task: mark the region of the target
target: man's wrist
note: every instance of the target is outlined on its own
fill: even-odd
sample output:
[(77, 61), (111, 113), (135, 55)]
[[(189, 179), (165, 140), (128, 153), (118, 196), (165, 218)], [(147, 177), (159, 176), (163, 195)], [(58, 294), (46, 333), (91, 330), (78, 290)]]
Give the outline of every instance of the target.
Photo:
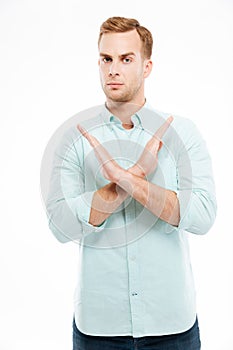
[(128, 173), (129, 172), (134, 175), (144, 178), (145, 176), (145, 174), (142, 168), (136, 163), (137, 164), (135, 164), (131, 167), (128, 169)]
[(127, 170), (123, 169), (117, 182), (116, 183), (119, 187), (126, 191), (127, 193), (131, 195), (133, 192), (133, 187), (134, 177), (138, 175), (136, 175), (132, 173)]

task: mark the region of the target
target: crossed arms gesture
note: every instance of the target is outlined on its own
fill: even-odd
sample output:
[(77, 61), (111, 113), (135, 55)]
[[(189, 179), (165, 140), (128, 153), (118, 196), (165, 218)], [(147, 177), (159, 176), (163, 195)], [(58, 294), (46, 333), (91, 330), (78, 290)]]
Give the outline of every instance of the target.
[(96, 156), (101, 166), (102, 174), (110, 183), (96, 191), (93, 196), (91, 212), (90, 213), (89, 223), (95, 226), (101, 225), (123, 202), (128, 196), (132, 197), (158, 217), (171, 225), (178, 226), (180, 218), (179, 205), (178, 199), (175, 192), (166, 189), (147, 181), (145, 178), (156, 169), (158, 160), (158, 153), (162, 146), (162, 138), (173, 120), (173, 117), (169, 117), (162, 126), (158, 129), (147, 143), (141, 155), (136, 163), (127, 170), (123, 168), (114, 160), (110, 154), (95, 137), (88, 133), (84, 128), (79, 125), (77, 127), (80, 132), (88, 141), (93, 148)]

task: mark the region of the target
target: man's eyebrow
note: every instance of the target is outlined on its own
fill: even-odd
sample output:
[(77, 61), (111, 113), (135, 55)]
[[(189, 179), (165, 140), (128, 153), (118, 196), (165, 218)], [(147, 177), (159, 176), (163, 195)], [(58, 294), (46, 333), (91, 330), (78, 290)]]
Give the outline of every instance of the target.
[(128, 53), (121, 54), (120, 57), (132, 56), (136, 56), (134, 52), (126, 52)]
[[(134, 52), (129, 52), (119, 55), (119, 57), (134, 56), (136, 56)], [(113, 57), (111, 55), (106, 53), (101, 52), (98, 54), (102, 57)]]
[(111, 55), (106, 53), (101, 53), (100, 51), (99, 55), (103, 57), (111, 57)]

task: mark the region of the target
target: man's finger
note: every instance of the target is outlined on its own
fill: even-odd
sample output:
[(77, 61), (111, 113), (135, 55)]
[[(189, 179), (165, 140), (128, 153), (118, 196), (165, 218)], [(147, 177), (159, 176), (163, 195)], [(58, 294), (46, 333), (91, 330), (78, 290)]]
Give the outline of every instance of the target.
[(88, 133), (85, 128), (80, 125), (77, 125), (78, 130), (80, 131), (83, 136), (87, 139), (89, 143), (93, 148), (97, 158), (99, 160), (100, 164), (102, 164), (110, 160), (112, 160), (112, 158), (110, 154), (108, 152), (96, 138)]
[(172, 122), (174, 118), (171, 116), (170, 116), (155, 133), (154, 136), (155, 137), (160, 140), (161, 140), (163, 136), (167, 130), (170, 126), (170, 125)]
[(79, 124), (78, 123), (77, 127), (79, 131), (80, 131), (83, 136), (86, 136), (84, 135), (88, 132)]
[(81, 133), (88, 141), (92, 147), (96, 147), (99, 146), (99, 141), (93, 136), (88, 133), (84, 127), (82, 127), (79, 123), (77, 126), (78, 129)]

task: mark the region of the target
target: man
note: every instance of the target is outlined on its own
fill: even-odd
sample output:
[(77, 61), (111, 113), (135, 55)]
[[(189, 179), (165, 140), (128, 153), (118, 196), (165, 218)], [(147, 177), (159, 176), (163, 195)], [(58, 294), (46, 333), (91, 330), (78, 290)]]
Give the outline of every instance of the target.
[(100, 28), (99, 43), (99, 64), (101, 84), (106, 97), (105, 105), (90, 112), (90, 117), (82, 121), (66, 132), (55, 154), (47, 205), (50, 227), (57, 238), (63, 242), (74, 240), (79, 242), (80, 271), (75, 296), (75, 312), (73, 326), (73, 350), (145, 349), (200, 350), (200, 338), (195, 303), (195, 293), (188, 248), (188, 233), (204, 234), (212, 227), (216, 213), (216, 205), (210, 158), (202, 138), (192, 122), (184, 118), (169, 115), (153, 110), (146, 101), (144, 90), (145, 79), (149, 76), (152, 68), (151, 54), (153, 41), (151, 33), (134, 19), (114, 17), (105, 21)]

